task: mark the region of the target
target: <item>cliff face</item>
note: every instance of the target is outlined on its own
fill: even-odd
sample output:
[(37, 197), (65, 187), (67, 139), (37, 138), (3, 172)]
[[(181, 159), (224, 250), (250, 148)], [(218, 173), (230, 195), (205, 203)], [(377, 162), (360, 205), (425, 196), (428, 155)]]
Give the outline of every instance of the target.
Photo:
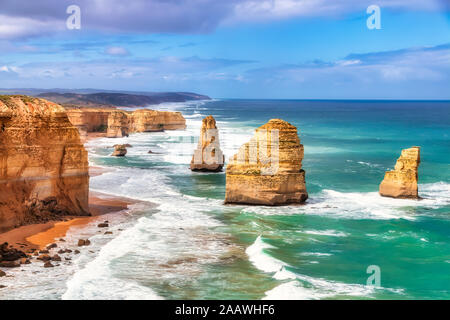
[(119, 110), (115, 110), (110, 112), (108, 117), (107, 126), (107, 137), (113, 138), (118, 137), (122, 137), (130, 135), (129, 134), (130, 120), (128, 113)]
[(397, 161), (394, 171), (386, 171), (384, 179), (380, 185), (379, 190), (380, 195), (388, 197), (401, 198), (407, 198), (418, 199), (418, 169), (420, 162), (420, 147), (413, 147), (411, 148), (402, 150), (401, 156)]
[(106, 132), (108, 137), (122, 137), (134, 132), (149, 132), (169, 130), (186, 129), (186, 121), (180, 112), (159, 111), (146, 109), (137, 110), (132, 112), (123, 111), (118, 109), (110, 108), (77, 108), (68, 110), (68, 115), (70, 120), (79, 130), (81, 135), (84, 136), (89, 132)]
[(83, 143), (85, 141), (88, 132), (101, 132), (105, 131), (107, 127), (108, 119), (111, 109), (82, 108), (77, 108), (73, 109), (67, 109), (67, 115), (70, 121), (78, 130), (80, 134)]
[(70, 122), (63, 107), (45, 100), (20, 96), (0, 96), (0, 231), (4, 231), (13, 227), (25, 224), (57, 218), (66, 215), (89, 215), (88, 204), (89, 181), (87, 152), (81, 143), (78, 131)]
[(147, 132), (169, 130), (186, 129), (186, 121), (180, 112), (159, 111), (146, 109), (140, 109), (142, 110), (137, 110), (131, 113), (131, 126), (132, 132)]
[(302, 161), (304, 153), (304, 149), (298, 137), (296, 127), (281, 119), (273, 119), (257, 129), (253, 138), (241, 147), (237, 154), (231, 158), (226, 171), (226, 194), (225, 203), (238, 203), (268, 205), (280, 205), (304, 202), (308, 197), (305, 184), (305, 173), (302, 169)]
[(215, 119), (210, 115), (202, 120), (202, 128), (201, 126), (200, 136), (197, 148), (194, 152), (190, 165), (190, 169), (193, 171), (208, 171), (217, 172), (222, 170), (224, 163), (224, 156), (220, 148), (219, 135)]

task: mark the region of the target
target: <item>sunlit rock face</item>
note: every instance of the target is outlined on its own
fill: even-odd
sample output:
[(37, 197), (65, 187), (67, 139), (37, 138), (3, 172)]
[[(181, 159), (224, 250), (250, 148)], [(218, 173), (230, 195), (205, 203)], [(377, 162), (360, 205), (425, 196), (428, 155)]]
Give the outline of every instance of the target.
[(129, 135), (130, 125), (130, 115), (123, 111), (117, 110), (113, 110), (115, 111), (111, 111), (108, 117), (107, 128), (107, 137), (114, 138), (119, 137), (124, 137)]
[(222, 170), (224, 163), (224, 155), (220, 148), (219, 135), (215, 120), (211, 115), (202, 120), (202, 125), (198, 145), (194, 152), (190, 166), (191, 171), (206, 171), (217, 172)]
[(186, 128), (186, 121), (180, 112), (160, 111), (145, 109), (136, 110), (131, 112), (113, 108), (71, 108), (68, 112), (69, 119), (78, 129), (83, 138), (90, 132), (106, 132), (107, 137), (113, 138), (118, 137), (123, 137), (135, 132), (154, 132), (168, 130), (178, 130)]
[(257, 129), (254, 136), (249, 142), (244, 144), (228, 163), (226, 173), (226, 194), (225, 203), (235, 203), (265, 205), (281, 205), (303, 203), (308, 197), (305, 184), (305, 172), (302, 168), (302, 161), (304, 154), (304, 149), (298, 137), (296, 127), (281, 119), (273, 119)]
[(23, 96), (0, 96), (0, 231), (26, 224), (46, 221), (66, 215), (89, 215), (88, 203), (89, 183), (87, 152), (80, 141), (80, 136), (76, 127), (71, 124), (63, 107), (57, 104), (45, 100)]
[(137, 110), (131, 113), (131, 118), (131, 132), (149, 132), (158, 131), (171, 130), (186, 129), (186, 121), (180, 112), (159, 111), (146, 109)]
[(418, 199), (418, 168), (420, 164), (420, 147), (414, 147), (402, 150), (401, 155), (396, 164), (394, 170), (386, 172), (384, 179), (380, 185), (379, 190), (380, 195), (388, 197), (401, 198)]

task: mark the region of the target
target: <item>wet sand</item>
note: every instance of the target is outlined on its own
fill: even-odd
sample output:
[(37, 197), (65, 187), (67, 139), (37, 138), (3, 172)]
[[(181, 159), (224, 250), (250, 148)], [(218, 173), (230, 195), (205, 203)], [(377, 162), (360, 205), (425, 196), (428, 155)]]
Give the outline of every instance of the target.
[(13, 229), (0, 234), (0, 243), (7, 242), (18, 249), (42, 248), (58, 239), (63, 238), (66, 234), (70, 227), (75, 226), (85, 225), (96, 219), (100, 216), (105, 214), (117, 212), (127, 209), (130, 205), (138, 202), (129, 198), (118, 197), (90, 191), (89, 205), (92, 216), (85, 217), (73, 216), (64, 217), (65, 221), (53, 221), (45, 223), (28, 225)]

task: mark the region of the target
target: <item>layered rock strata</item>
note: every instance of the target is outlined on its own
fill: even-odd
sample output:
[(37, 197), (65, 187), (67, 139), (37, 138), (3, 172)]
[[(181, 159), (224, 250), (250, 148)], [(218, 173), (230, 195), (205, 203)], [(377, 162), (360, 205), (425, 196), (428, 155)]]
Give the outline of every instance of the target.
[(388, 197), (401, 198), (418, 199), (418, 169), (420, 162), (420, 147), (414, 147), (402, 150), (400, 158), (397, 161), (394, 170), (386, 172), (384, 179), (381, 183), (379, 189), (380, 195)]
[(79, 130), (83, 136), (90, 132), (106, 132), (107, 137), (123, 137), (135, 132), (155, 132), (157, 131), (186, 129), (186, 121), (180, 112), (160, 111), (146, 109), (142, 109), (131, 112), (121, 110), (113, 108), (74, 108), (68, 110), (68, 115), (70, 120)]
[(305, 172), (302, 168), (302, 161), (304, 154), (304, 149), (298, 137), (296, 127), (281, 119), (273, 119), (257, 129), (253, 138), (242, 146), (237, 153), (230, 159), (226, 171), (226, 194), (225, 203), (234, 203), (264, 205), (283, 205), (297, 203), (303, 203), (308, 197), (305, 184)]
[(57, 219), (65, 215), (89, 215), (88, 203), (89, 181), (87, 152), (81, 143), (78, 131), (70, 122), (63, 107), (57, 104), (45, 100), (21, 96), (0, 96), (0, 232), (20, 225)]
[(219, 135), (215, 119), (210, 115), (202, 120), (202, 125), (200, 133), (200, 136), (197, 148), (194, 152), (190, 165), (190, 169), (193, 171), (208, 171), (217, 172), (222, 170), (224, 163), (224, 155), (220, 148)]

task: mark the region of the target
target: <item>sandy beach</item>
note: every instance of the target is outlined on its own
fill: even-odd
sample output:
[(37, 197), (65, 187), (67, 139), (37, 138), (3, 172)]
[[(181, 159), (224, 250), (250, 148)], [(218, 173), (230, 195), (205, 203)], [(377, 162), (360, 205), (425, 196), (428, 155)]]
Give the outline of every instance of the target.
[(6, 242), (18, 249), (24, 250), (33, 248), (40, 249), (55, 241), (56, 239), (63, 238), (71, 227), (85, 225), (96, 219), (100, 216), (105, 214), (117, 212), (127, 209), (129, 205), (136, 203), (136, 201), (127, 198), (117, 197), (97, 192), (90, 191), (89, 204), (91, 216), (87, 217), (70, 216), (64, 217), (65, 221), (53, 221), (45, 223), (28, 225), (13, 229), (0, 234), (0, 243)]

